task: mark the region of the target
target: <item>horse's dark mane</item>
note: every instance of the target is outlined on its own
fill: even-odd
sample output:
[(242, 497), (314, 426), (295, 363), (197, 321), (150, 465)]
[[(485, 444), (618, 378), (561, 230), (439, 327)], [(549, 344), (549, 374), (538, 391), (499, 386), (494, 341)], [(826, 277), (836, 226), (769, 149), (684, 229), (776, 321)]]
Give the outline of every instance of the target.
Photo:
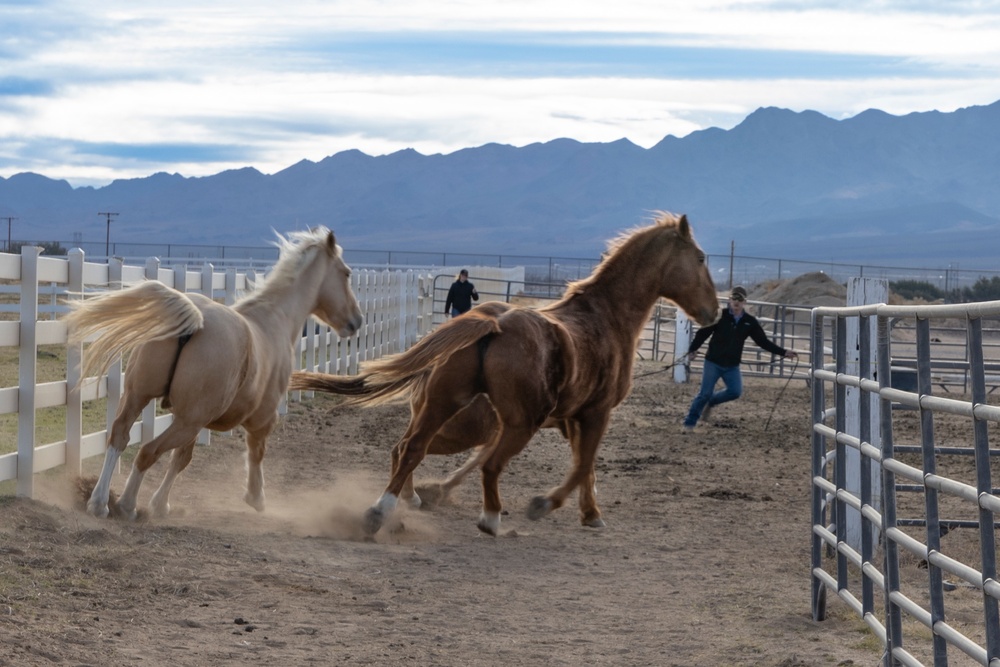
[(561, 302), (586, 292), (588, 288), (620, 264), (623, 247), (645, 240), (645, 236), (641, 232), (663, 227), (676, 228), (680, 220), (680, 216), (665, 211), (655, 211), (653, 222), (647, 225), (634, 227), (623, 232), (615, 238), (609, 241), (601, 262), (591, 275), (585, 278), (568, 284)]

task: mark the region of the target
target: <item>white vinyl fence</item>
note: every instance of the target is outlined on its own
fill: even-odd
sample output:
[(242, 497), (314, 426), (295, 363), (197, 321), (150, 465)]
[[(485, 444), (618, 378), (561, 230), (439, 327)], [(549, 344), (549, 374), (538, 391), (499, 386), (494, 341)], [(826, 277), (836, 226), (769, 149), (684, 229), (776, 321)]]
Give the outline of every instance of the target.
[[(87, 263), (81, 250), (71, 251), (66, 259), (40, 256), (40, 247), (23, 247), (21, 255), (0, 254), (0, 281), (5, 287), (6, 297), (3, 309), (9, 313), (0, 323), (0, 353), (13, 364), (8, 348), (18, 348), (18, 385), (0, 388), (0, 416), (17, 414), (17, 451), (0, 456), (0, 483), (16, 479), (16, 495), (32, 497), (35, 474), (63, 465), (78, 475), (83, 459), (104, 453), (108, 434), (121, 394), (124, 379), (120, 361), (104, 377), (79, 384), (79, 363), (83, 346), (68, 347), (64, 379), (38, 382), (37, 361), (40, 346), (67, 344), (67, 327), (57, 316), (66, 309), (55, 296), (116, 288), (145, 279), (155, 279), (183, 291), (198, 292), (230, 305), (243, 293), (266, 281), (266, 272), (240, 271), (233, 267), (218, 273), (209, 263), (196, 272), (183, 267), (161, 268), (157, 259), (149, 259), (144, 267), (125, 265), (120, 259), (105, 263)], [(295, 367), (340, 374), (356, 373), (360, 362), (407, 349), (432, 327), (432, 276), (414, 271), (359, 271), (353, 273), (352, 286), (365, 316), (365, 324), (356, 335), (342, 340), (328, 327), (314, 319), (304, 324)], [(38, 410), (65, 405), (66, 438), (52, 443), (36, 443), (36, 419)], [(170, 424), (171, 414), (157, 416), (155, 405), (150, 404), (133, 427), (129, 445), (149, 441)], [(107, 397), (105, 429), (84, 433), (83, 407), (86, 402)]]

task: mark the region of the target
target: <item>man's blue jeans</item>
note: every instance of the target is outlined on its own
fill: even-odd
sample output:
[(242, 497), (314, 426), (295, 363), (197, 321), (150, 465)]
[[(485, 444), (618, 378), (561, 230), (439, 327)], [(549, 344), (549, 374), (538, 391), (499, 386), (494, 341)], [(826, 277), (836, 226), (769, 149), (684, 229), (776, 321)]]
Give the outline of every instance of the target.
[[(704, 363), (703, 377), (700, 390), (693, 400), (688, 414), (684, 422), (684, 426), (694, 427), (706, 406), (715, 406), (722, 403), (738, 399), (742, 395), (743, 384), (739, 365), (728, 367), (721, 366), (706, 359)], [(715, 386), (720, 379), (724, 382), (725, 389), (715, 392)]]

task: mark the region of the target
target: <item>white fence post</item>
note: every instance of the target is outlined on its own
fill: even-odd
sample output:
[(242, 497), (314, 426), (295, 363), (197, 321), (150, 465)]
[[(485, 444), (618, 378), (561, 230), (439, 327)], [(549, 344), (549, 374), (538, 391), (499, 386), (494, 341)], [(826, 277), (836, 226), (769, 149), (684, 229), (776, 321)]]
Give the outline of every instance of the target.
[[(141, 440), (143, 443), (151, 441), (155, 437), (156, 401), (154, 400), (144, 407), (142, 411), (141, 422)], [(158, 280), (160, 262), (158, 258), (153, 257), (147, 259), (145, 266), (144, 275), (147, 280)]]
[(225, 305), (230, 306), (234, 305), (236, 303), (238, 294), (236, 285), (237, 283), (237, 275), (235, 267), (227, 267), (225, 274), (225, 294), (224, 301)]
[(407, 348), (407, 336), (414, 320), (413, 315), (413, 308), (414, 302), (411, 296), (413, 283), (412, 273), (404, 273), (397, 270), (396, 277), (398, 284), (398, 295), (399, 305), (398, 326), (396, 346), (396, 352), (404, 352)]
[[(82, 374), (81, 367), (83, 343), (67, 346), (67, 380), (66, 435), (66, 464), (68, 472), (72, 475), (79, 475), (82, 469), (82, 440), (83, 430), (82, 409), (83, 405), (82, 394)], [(68, 252), (69, 278), (67, 287), (71, 298), (79, 299), (83, 297), (84, 285), (83, 279), (85, 256), (81, 249), (73, 249)]]
[[(881, 475), (879, 463), (871, 460), (869, 471), (862, 471), (860, 452), (851, 446), (845, 451), (845, 464), (848, 491), (860, 498), (861, 476), (868, 473), (871, 480), (871, 500), (876, 510), (881, 510)], [(850, 278), (847, 285), (847, 307), (888, 302), (888, 281), (879, 279)], [(847, 373), (857, 377), (860, 369), (860, 319), (851, 317), (847, 319)], [(861, 434), (860, 409), (860, 389), (852, 386), (846, 386), (846, 432), (858, 438)], [(862, 520), (859, 512), (848, 505), (845, 519), (847, 543), (857, 550), (861, 549)], [(870, 415), (869, 422), (870, 444), (877, 448), (880, 446), (880, 397), (874, 393), (869, 395)], [(890, 373), (890, 369), (877, 369), (876, 360), (877, 320), (872, 317), (869, 324), (871, 346), (868, 352), (869, 368), (874, 372)], [(877, 529), (872, 523), (873, 539), (877, 542)]]
[(35, 406), (37, 345), (36, 341), (38, 306), (38, 258), (42, 249), (35, 246), (21, 246), (21, 292), (20, 296), (19, 353), (18, 430), (17, 444), (18, 452), (16, 494), (22, 497), (32, 497), (34, 468)]
[[(109, 438), (121, 398), (123, 385), (122, 366), (122, 361), (120, 357), (110, 365), (107, 375), (106, 434)], [(108, 289), (122, 289), (123, 262), (122, 258), (108, 258)], [(107, 437), (104, 445), (107, 446)], [(119, 459), (119, 469), (121, 464)]]
[(676, 362), (687, 354), (691, 342), (693, 337), (693, 328), (692, 323), (682, 308), (677, 308), (675, 322), (675, 336), (673, 356), (673, 361), (676, 365), (673, 368), (673, 376), (675, 383), (686, 383), (689, 379), (689, 370), (687, 364), (677, 364)]
[(360, 362), (366, 360), (366, 346), (373, 315), (372, 310), (371, 296), (369, 279), (370, 271), (362, 271), (357, 274), (357, 280), (355, 288), (364, 316), (362, 325), (351, 341), (354, 342), (348, 367), (348, 374), (357, 374)]

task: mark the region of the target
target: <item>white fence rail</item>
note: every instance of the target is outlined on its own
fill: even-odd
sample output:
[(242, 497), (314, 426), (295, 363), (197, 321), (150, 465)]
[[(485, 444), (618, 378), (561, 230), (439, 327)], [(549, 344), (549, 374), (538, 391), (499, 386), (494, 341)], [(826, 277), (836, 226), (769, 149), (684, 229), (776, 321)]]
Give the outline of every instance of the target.
[[(67, 344), (67, 328), (61, 320), (50, 317), (66, 307), (53, 303), (54, 295), (111, 289), (146, 279), (155, 279), (183, 291), (195, 291), (228, 304), (266, 279), (266, 272), (238, 271), (234, 266), (220, 272), (207, 263), (200, 271), (190, 271), (186, 267), (162, 268), (154, 257), (143, 267), (126, 265), (118, 259), (107, 263), (86, 263), (82, 251), (72, 251), (66, 259), (42, 257), (37, 247), (24, 247), (21, 255), (0, 254), (0, 282), (6, 283), (7, 312), (15, 299), (17, 318), (0, 321), (0, 348), (18, 348), (18, 385), (0, 388), (0, 416), (17, 414), (17, 450), (0, 456), (0, 483), (16, 479), (16, 495), (32, 497), (35, 474), (63, 465), (71, 472), (79, 472), (82, 460), (105, 452), (108, 432), (121, 396), (123, 377), (121, 362), (112, 367), (107, 376), (79, 383), (79, 363), (83, 346), (68, 347), (64, 379), (39, 383), (37, 361), (40, 346)], [(432, 276), (412, 271), (354, 271), (352, 285), (366, 320), (356, 335), (342, 340), (329, 327), (315, 320), (304, 323), (303, 336), (297, 348), (296, 367), (341, 374), (356, 373), (360, 362), (407, 349), (432, 327)], [(48, 443), (35, 443), (37, 411), (58, 406), (66, 407), (66, 439)], [(148, 441), (169, 426), (171, 415), (157, 415), (155, 405), (149, 405), (131, 430), (130, 445)], [(84, 433), (83, 407), (86, 402), (107, 397), (105, 429)], [(11, 285), (17, 285), (16, 295), (10, 292)]]

